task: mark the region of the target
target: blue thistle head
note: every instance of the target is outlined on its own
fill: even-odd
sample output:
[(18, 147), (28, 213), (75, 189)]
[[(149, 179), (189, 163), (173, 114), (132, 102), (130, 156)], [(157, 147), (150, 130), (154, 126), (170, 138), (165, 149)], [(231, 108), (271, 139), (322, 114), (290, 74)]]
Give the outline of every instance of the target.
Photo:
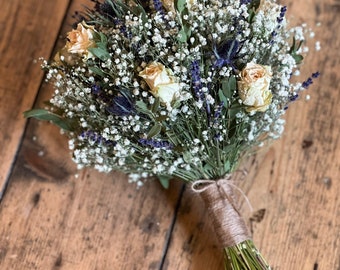
[(214, 47), (214, 53), (217, 59), (214, 66), (220, 68), (224, 66), (229, 66), (233, 68), (234, 69), (236, 69), (236, 63), (238, 59), (243, 57), (244, 56), (239, 54), (242, 47), (242, 42), (239, 41), (235, 39), (231, 39), (225, 41), (219, 45)]
[(98, 84), (93, 84), (91, 87), (91, 93), (94, 95), (100, 95), (101, 93), (101, 86)]
[(242, 4), (246, 5), (251, 3), (253, 1), (251, 0), (241, 0), (240, 2), (241, 6)]
[(114, 115), (119, 116), (127, 116), (133, 114), (137, 113), (136, 112), (132, 98), (127, 92), (122, 90), (118, 95), (114, 97), (108, 107), (106, 108), (108, 112)]

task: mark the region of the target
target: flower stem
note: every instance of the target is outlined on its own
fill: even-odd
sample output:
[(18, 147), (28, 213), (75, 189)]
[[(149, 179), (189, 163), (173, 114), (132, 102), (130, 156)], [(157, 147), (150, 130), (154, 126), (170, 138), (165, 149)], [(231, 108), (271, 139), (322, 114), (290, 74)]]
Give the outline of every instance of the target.
[(254, 244), (252, 240), (246, 240), (236, 245), (229, 247), (224, 248), (224, 262), (225, 270), (270, 270), (270, 267)]

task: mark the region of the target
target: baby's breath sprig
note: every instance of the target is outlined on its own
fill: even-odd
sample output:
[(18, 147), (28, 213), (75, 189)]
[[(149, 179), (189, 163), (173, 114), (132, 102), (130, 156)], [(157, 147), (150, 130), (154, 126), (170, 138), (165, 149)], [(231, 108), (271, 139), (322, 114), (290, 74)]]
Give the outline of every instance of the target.
[[(304, 26), (289, 27), (286, 17), (287, 7), (279, 5), (275, 0), (226, 0), (156, 0), (141, 4), (138, 0), (93, 0), (96, 6), (76, 15), (79, 20), (75, 28), (67, 34), (66, 44), (49, 63), (44, 60), (43, 67), (47, 72), (46, 79), (54, 84), (55, 91), (47, 105), (47, 109), (36, 109), (25, 112), (25, 116), (51, 121), (63, 129), (69, 137), (69, 147), (79, 168), (90, 166), (104, 172), (119, 170), (129, 174), (129, 180), (140, 186), (147, 179), (157, 175), (163, 185), (168, 186), (169, 179), (178, 178), (189, 183), (195, 183), (199, 180), (213, 180), (219, 185), (221, 178), (228, 178), (237, 168), (243, 156), (254, 151), (268, 141), (279, 138), (283, 131), (284, 123), (282, 117), (289, 105), (299, 97), (299, 93), (310, 86), (320, 73), (313, 73), (311, 77), (299, 83), (291, 83), (292, 74), (298, 74), (306, 52)], [(249, 238), (226, 248), (226, 269), (269, 269)]]

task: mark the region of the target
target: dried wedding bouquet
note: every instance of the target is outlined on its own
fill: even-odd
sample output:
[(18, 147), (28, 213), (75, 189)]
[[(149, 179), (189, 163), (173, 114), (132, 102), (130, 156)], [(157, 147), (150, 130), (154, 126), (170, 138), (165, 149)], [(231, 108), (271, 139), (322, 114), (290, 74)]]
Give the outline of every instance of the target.
[(291, 77), (299, 73), (299, 65), (303, 59), (305, 34), (307, 30), (301, 26), (289, 28), (285, 16), (287, 8), (271, 0), (154, 0), (148, 2), (135, 0), (105, 0), (104, 2), (94, 1), (96, 7), (78, 15), (80, 20), (75, 29), (68, 33), (66, 44), (50, 62), (44, 61), (42, 66), (47, 72), (47, 80), (53, 82), (55, 91), (45, 109), (35, 109), (25, 112), (25, 116), (49, 121), (61, 127), (69, 138), (69, 146), (73, 153), (73, 158), (80, 168), (91, 166), (102, 172), (118, 170), (128, 173), (130, 181), (140, 184), (152, 176), (158, 177), (163, 185), (167, 187), (169, 179), (178, 178), (190, 184), (204, 201), (225, 254), (225, 269), (271, 269), (254, 245), (235, 204), (233, 193), (235, 186), (230, 183), (231, 174), (235, 171), (242, 157), (260, 147), (268, 140), (279, 138), (283, 130), (284, 121), (282, 117), (289, 105), (299, 97), (299, 92), (307, 88), (319, 74), (318, 72), (300, 83), (290, 83)]

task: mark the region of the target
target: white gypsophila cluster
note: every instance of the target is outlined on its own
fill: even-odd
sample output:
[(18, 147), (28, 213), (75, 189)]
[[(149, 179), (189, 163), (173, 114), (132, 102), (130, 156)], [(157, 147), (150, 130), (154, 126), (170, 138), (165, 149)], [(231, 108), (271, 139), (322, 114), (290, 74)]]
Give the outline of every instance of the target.
[[(151, 176), (178, 177), (189, 181), (201, 178), (215, 178), (234, 169), (241, 154), (255, 146), (261, 146), (265, 140), (279, 138), (283, 132), (284, 122), (282, 118), (288, 105), (297, 98), (299, 92), (312, 82), (291, 83), (291, 76), (299, 74), (299, 62), (302, 54), (309, 50), (299, 43), (304, 41), (307, 31), (305, 26), (289, 28), (285, 15), (286, 9), (275, 1), (263, 0), (258, 4), (248, 1), (197, 0), (183, 9), (167, 10), (157, 1), (148, 9), (136, 4), (121, 8), (119, 3), (108, 0), (99, 8), (88, 15), (96, 45), (88, 49), (92, 57), (61, 52), (58, 60), (51, 64), (43, 63), (44, 68), (48, 70), (46, 78), (54, 81), (55, 91), (50, 101), (52, 112), (61, 115), (73, 129), (70, 134), (69, 147), (79, 168), (91, 166), (102, 172), (118, 170), (131, 174), (129, 180), (141, 186), (142, 180)], [(243, 79), (241, 73), (249, 63), (268, 68), (270, 82), (266, 99), (267, 107), (246, 106), (240, 95), (239, 83)], [(147, 74), (154, 69), (155, 74)], [(262, 98), (261, 92), (255, 96)]]

